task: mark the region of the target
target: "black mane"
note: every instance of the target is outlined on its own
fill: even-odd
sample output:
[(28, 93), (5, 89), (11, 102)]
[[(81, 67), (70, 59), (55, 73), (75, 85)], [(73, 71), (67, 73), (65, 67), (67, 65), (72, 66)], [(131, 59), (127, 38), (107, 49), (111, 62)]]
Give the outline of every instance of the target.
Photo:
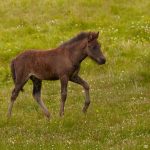
[(68, 41), (65, 42), (60, 45), (60, 47), (64, 47), (69, 45), (73, 43), (84, 39), (88, 37), (89, 33), (90, 32), (83, 32), (79, 33), (79, 34)]

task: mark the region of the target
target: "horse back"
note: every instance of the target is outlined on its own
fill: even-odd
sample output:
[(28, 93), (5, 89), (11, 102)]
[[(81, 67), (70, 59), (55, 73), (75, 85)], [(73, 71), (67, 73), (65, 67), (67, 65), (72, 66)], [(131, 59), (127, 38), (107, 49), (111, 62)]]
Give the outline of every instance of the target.
[(39, 50), (29, 50), (27, 51), (26, 51), (17, 56), (14, 61), (15, 61), (16, 70), (18, 73), (19, 74), (23, 74), (27, 76), (29, 76), (33, 75), (42, 80), (55, 80), (59, 79), (60, 76), (66, 73), (67, 75), (71, 69), (71, 63), (66, 53), (58, 50), (49, 50), (45, 51)]

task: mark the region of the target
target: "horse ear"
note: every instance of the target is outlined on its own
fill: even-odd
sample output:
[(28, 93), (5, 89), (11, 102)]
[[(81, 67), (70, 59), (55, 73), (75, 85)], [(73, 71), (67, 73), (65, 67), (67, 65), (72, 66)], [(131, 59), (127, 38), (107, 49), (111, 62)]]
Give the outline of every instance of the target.
[(99, 36), (99, 32), (96, 33), (94, 32), (95, 33), (89, 32), (88, 38), (88, 42), (89, 42), (93, 40), (98, 38)]
[(88, 38), (88, 42), (89, 42), (93, 40), (93, 36), (91, 32), (89, 32)]
[(96, 38), (100, 37), (99, 36), (99, 30), (96, 34)]

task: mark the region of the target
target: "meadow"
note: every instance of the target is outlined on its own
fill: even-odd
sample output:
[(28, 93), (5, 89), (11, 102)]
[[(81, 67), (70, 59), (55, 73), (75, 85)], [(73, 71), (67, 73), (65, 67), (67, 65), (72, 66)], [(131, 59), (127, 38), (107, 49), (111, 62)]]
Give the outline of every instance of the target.
[[(59, 0), (0, 0), (0, 150), (64, 150), (68, 149), (73, 150), (139, 150), (150, 149), (150, 1), (148, 0)], [(28, 49), (48, 49), (57, 47), (57, 46), (82, 31), (100, 31), (99, 41), (102, 45), (103, 52), (108, 62), (104, 65), (100, 66), (88, 58), (82, 63), (81, 67), (80, 76), (88, 82), (90, 86), (91, 104), (86, 115), (81, 112), (84, 101), (84, 95), (82, 87), (69, 82), (68, 92), (68, 96), (65, 108), (65, 117), (59, 118), (60, 92), (60, 85), (59, 81), (44, 81), (42, 89), (42, 97), (44, 101), (51, 113), (51, 117), (50, 122), (45, 118), (41, 110), (32, 97), (32, 84), (30, 80), (24, 87), (25, 91), (19, 95), (14, 105), (12, 118), (8, 120), (6, 116), (8, 105), (13, 87), (13, 83), (9, 67), (11, 59), (20, 53)]]

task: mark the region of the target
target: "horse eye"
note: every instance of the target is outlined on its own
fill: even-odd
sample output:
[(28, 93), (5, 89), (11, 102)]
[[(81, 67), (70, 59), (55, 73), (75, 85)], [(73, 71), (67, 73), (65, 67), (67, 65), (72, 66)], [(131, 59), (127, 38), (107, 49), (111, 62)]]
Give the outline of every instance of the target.
[(94, 46), (93, 49), (97, 49), (97, 46)]

